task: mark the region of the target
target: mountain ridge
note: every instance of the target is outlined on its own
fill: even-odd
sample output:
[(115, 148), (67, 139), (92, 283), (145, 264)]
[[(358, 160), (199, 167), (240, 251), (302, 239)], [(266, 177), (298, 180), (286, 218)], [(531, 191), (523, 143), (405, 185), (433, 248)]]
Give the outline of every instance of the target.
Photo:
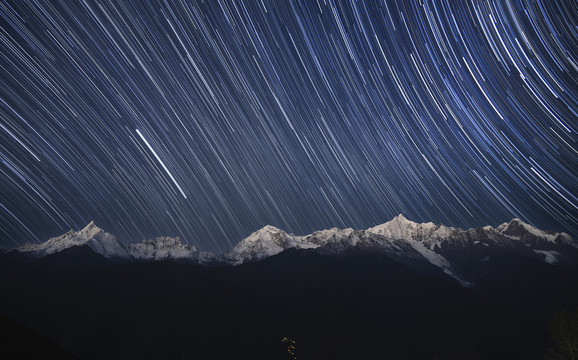
[[(578, 292), (574, 285), (578, 275), (578, 248), (571, 238), (562, 234), (535, 229), (515, 219), (498, 226), (464, 230), (427, 223), (415, 223), (401, 216), (367, 230), (331, 228), (298, 237), (273, 226), (266, 226), (247, 236), (225, 255), (207, 259), (198, 248), (175, 237), (160, 237), (126, 245), (127, 258), (109, 258), (95, 251), (94, 241), (111, 238), (94, 224), (79, 231), (71, 231), (36, 249), (28, 245), (27, 250), (45, 250), (40, 260), (18, 252), (0, 253), (0, 266), (0, 275), (6, 295), (0, 301), (1, 313), (39, 331), (82, 359), (183, 358), (211, 359), (218, 358), (285, 359), (286, 352), (272, 357), (284, 336), (297, 339), (302, 359), (342, 359), (383, 357), (401, 359), (539, 359), (548, 346), (547, 324), (555, 312), (575, 306)], [(50, 251), (63, 248), (59, 241), (72, 246), (57, 252)]]
[(238, 265), (262, 260), (290, 249), (300, 249), (328, 255), (339, 255), (351, 250), (372, 253), (381, 253), (396, 261), (410, 266), (422, 267), (426, 262), (438, 268), (468, 288), (475, 279), (460, 274), (461, 268), (469, 266), (463, 259), (468, 258), (470, 263), (484, 261), (500, 253), (513, 253), (553, 265), (578, 264), (578, 244), (568, 234), (538, 229), (515, 218), (496, 227), (488, 226), (464, 230), (430, 222), (417, 224), (400, 214), (389, 221), (364, 230), (330, 228), (299, 236), (293, 235), (271, 225), (267, 225), (241, 240), (236, 246), (220, 255), (200, 250), (195, 246), (184, 243), (177, 237), (160, 237), (133, 242), (124, 246), (112, 235), (99, 228), (93, 221), (79, 231), (71, 230), (60, 236), (52, 238), (41, 244), (27, 244), (15, 249), (19, 253), (39, 258), (51, 255), (72, 247), (86, 246), (105, 258), (118, 261), (160, 261), (165, 260), (210, 265)]

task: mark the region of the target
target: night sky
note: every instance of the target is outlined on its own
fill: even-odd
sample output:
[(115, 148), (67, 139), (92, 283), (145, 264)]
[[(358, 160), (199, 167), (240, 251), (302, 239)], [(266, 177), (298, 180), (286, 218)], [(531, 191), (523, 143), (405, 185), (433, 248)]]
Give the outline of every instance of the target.
[(164, 235), (178, 237), (207, 251), (222, 252), (267, 223), (299, 235), (331, 227), (363, 229), (385, 222), (401, 212), (411, 220), (466, 228), (499, 224), (516, 217), (541, 228), (578, 233), (578, 1), (563, 1), (327, 1), (206, 0), (202, 1), (0, 1), (0, 246), (9, 248), (28, 242), (41, 242), (92, 221), (125, 242)]

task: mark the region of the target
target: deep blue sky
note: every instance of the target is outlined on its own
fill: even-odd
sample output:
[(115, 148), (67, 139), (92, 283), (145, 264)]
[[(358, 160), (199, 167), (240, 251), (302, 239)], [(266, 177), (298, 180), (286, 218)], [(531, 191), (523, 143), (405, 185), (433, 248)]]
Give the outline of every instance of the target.
[(366, 228), (389, 220), (400, 212), (415, 221), (430, 221), (463, 228), (500, 224), (516, 216), (538, 227), (578, 234), (578, 3), (574, 1), (285, 1), (26, 1), (0, 1), (0, 245), (9, 248), (28, 241), (37, 242), (86, 225), (91, 220), (126, 242), (162, 235), (177, 236), (204, 249), (220, 252), (268, 223), (299, 235), (330, 227)]

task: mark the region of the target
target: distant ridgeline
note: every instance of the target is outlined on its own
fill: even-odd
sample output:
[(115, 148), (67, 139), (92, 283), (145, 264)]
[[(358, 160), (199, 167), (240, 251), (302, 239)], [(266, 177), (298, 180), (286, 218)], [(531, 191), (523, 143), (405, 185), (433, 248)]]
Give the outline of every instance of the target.
[(327, 255), (343, 255), (349, 252), (379, 253), (401, 263), (419, 267), (432, 266), (466, 286), (471, 286), (476, 280), (470, 268), (476, 264), (486, 262), (494, 256), (512, 254), (550, 264), (564, 266), (574, 266), (578, 261), (578, 243), (567, 234), (541, 230), (515, 219), (496, 227), (486, 226), (481, 228), (464, 230), (431, 223), (415, 223), (400, 215), (390, 221), (366, 230), (340, 229), (336, 228), (318, 231), (306, 236), (296, 236), (269, 225), (262, 228), (241, 241), (232, 249), (219, 256), (209, 252), (199, 250), (196, 246), (182, 243), (178, 237), (159, 237), (124, 246), (112, 235), (103, 231), (92, 222), (80, 231), (72, 231), (39, 244), (29, 244), (19, 247), (15, 251), (38, 259), (74, 247), (86, 246), (97, 254), (114, 261), (151, 261), (168, 260), (208, 265), (238, 265), (262, 260), (290, 249), (301, 249)]
[[(516, 359), (541, 360), (551, 346), (548, 325), (557, 313), (573, 310), (578, 304), (578, 246), (567, 234), (541, 231), (516, 219), (498, 226), (464, 230), (429, 223), (419, 224), (399, 216), (386, 223), (366, 230), (328, 229), (297, 237), (268, 225), (239, 242), (234, 248), (218, 256), (181, 242), (178, 238), (164, 237), (124, 245), (92, 223), (80, 231), (72, 231), (41, 244), (23, 246), (8, 253), (0, 253), (0, 314), (15, 321), (37, 333), (80, 359), (348, 359)], [(36, 336), (20, 336), (7, 353), (0, 345), (0, 359), (4, 353), (19, 356), (21, 346), (36, 347)], [(16, 327), (5, 321), (4, 333), (11, 333)]]

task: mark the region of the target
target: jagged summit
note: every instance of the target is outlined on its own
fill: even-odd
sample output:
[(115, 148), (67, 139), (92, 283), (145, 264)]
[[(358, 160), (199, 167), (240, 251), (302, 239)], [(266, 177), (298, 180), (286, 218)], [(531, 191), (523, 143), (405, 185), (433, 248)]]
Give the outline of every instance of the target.
[(136, 243), (130, 243), (125, 247), (113, 236), (97, 226), (93, 220), (83, 228), (77, 231), (71, 230), (60, 236), (52, 238), (42, 244), (26, 244), (16, 249), (16, 251), (36, 257), (42, 257), (59, 252), (72, 247), (87, 246), (97, 253), (107, 258), (131, 260), (143, 260), (147, 261), (168, 260), (188, 261), (202, 263), (215, 260), (215, 255), (209, 252), (198, 250), (196, 246), (183, 243), (179, 237), (158, 237), (154, 239), (146, 239)]
[(430, 222), (417, 223), (400, 214), (389, 221), (366, 230), (342, 229), (334, 228), (317, 231), (305, 236), (296, 236), (274, 226), (267, 225), (241, 240), (235, 247), (218, 257), (211, 253), (199, 250), (196, 246), (182, 242), (179, 237), (159, 237), (129, 244), (125, 247), (112, 235), (105, 232), (92, 221), (78, 232), (72, 230), (58, 237), (52, 238), (41, 244), (26, 244), (16, 250), (37, 257), (49, 255), (74, 246), (87, 246), (97, 253), (109, 258), (116, 258), (137, 261), (175, 260), (206, 264), (224, 264), (235, 265), (262, 260), (292, 248), (309, 250), (328, 255), (339, 255), (349, 252), (376, 252), (402, 263), (429, 263), (468, 286), (468, 275), (464, 278), (460, 273), (465, 267), (464, 259), (474, 263), (487, 260), (500, 252), (505, 251), (552, 264), (566, 263), (571, 264), (578, 263), (578, 245), (568, 234), (541, 230), (515, 218), (494, 228), (490, 226), (464, 230)]
[(61, 236), (52, 238), (45, 242), (40, 244), (27, 244), (21, 247), (17, 248), (17, 251), (29, 254), (33, 256), (40, 257), (55, 253), (73, 247), (84, 246), (88, 246), (95, 252), (107, 258), (119, 258), (128, 257), (126, 250), (118, 240), (112, 235), (103, 231), (92, 221), (81, 230), (77, 231), (71, 230)]
[(158, 237), (154, 239), (147, 239), (137, 243), (131, 243), (126, 247), (131, 258), (137, 260), (155, 261), (164, 260), (169, 260), (190, 261), (200, 263), (215, 259), (215, 256), (211, 253), (198, 250), (197, 246), (182, 243), (180, 237)]
[(419, 224), (415, 222), (410, 220), (407, 218), (401, 213), (400, 213), (391, 220), (381, 225), (390, 224), (412, 225), (416, 225)]
[(272, 225), (265, 225), (265, 226), (255, 232), (261, 233), (266, 232), (275, 232), (284, 231)]
[(266, 225), (239, 242), (234, 248), (224, 253), (223, 257), (234, 265), (237, 265), (249, 261), (255, 261), (278, 254), (284, 250), (291, 248), (310, 248), (315, 247), (302, 241), (302, 237), (293, 236), (288, 234), (282, 230), (270, 225)]
[(392, 221), (395, 221), (412, 222), (406, 218), (406, 217), (401, 213), (399, 214), (392, 219)]
[(391, 220), (385, 223), (368, 229), (368, 231), (390, 238), (399, 239), (423, 240), (431, 235), (432, 232), (436, 229), (436, 225), (430, 222), (426, 223), (417, 223), (409, 220), (401, 214), (400, 214)]
[(555, 244), (564, 244), (572, 246), (576, 244), (569, 235), (563, 232), (558, 232), (551, 230), (545, 231), (528, 224), (517, 218), (515, 218), (510, 221), (497, 226), (496, 231), (508, 236), (519, 239), (526, 242), (543, 244), (547, 242)]

